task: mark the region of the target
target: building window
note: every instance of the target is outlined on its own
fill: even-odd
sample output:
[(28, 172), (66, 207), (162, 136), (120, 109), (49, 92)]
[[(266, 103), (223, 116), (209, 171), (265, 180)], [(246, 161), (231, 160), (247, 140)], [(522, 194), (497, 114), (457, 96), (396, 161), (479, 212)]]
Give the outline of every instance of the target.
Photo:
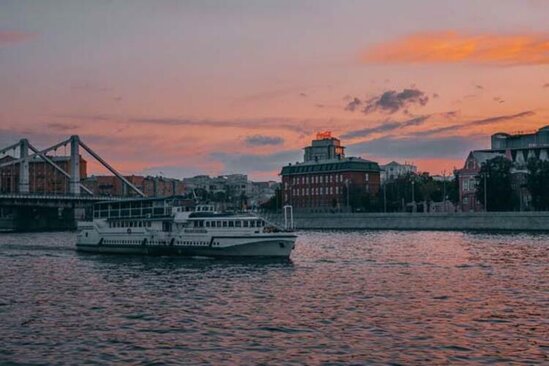
[(476, 180), (474, 179), (470, 179), (469, 182), (469, 189), (471, 190), (475, 190), (476, 188)]
[(369, 173), (365, 173), (365, 181), (369, 181)]

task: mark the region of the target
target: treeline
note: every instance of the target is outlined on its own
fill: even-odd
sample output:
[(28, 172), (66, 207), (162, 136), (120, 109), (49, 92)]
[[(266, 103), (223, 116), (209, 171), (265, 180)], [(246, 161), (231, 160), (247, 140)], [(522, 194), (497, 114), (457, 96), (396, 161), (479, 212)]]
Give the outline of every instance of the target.
[[(531, 158), (524, 168), (516, 168), (512, 162), (504, 157), (500, 156), (489, 160), (482, 164), (479, 174), (475, 177), (476, 183), (476, 199), (489, 211), (513, 211), (526, 210), (549, 211), (549, 161)], [(434, 202), (443, 202), (446, 194), (446, 200), (454, 205), (459, 204), (459, 178), (456, 171), (453, 179), (445, 182), (435, 179), (427, 173), (417, 174), (411, 173), (399, 177), (382, 185), (377, 194), (368, 193), (361, 187), (350, 185), (348, 194), (345, 186), (339, 200), (334, 199), (332, 208), (338, 208), (349, 209), (355, 212), (396, 212), (411, 211), (415, 201), (417, 211), (422, 212)], [(281, 209), (283, 205), (282, 191), (278, 189), (275, 194), (269, 201), (262, 205), (263, 209), (272, 211)]]
[(549, 161), (545, 161), (533, 158), (528, 161), (525, 169), (515, 169), (512, 162), (504, 157), (497, 157), (487, 161), (482, 164), (480, 172), (477, 177), (477, 184), (476, 199), (486, 207), (488, 211), (517, 211), (522, 209), (539, 210), (537, 211), (549, 210)]
[[(456, 204), (459, 200), (458, 182), (455, 178), (451, 180), (445, 181), (436, 180), (427, 173), (416, 174), (414, 173), (409, 173), (387, 182), (381, 186), (378, 194), (372, 194), (361, 190), (357, 187), (350, 187), (350, 195), (349, 204), (353, 211), (380, 212), (400, 212), (413, 210), (411, 204), (415, 202), (417, 212), (423, 211), (434, 202), (443, 202), (445, 196), (447, 201)], [(422, 206), (418, 203), (426, 203)]]

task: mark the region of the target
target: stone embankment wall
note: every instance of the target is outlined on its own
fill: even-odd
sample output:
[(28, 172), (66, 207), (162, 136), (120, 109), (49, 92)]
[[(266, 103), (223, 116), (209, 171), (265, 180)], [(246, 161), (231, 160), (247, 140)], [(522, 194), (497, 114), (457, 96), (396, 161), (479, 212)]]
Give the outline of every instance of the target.
[(2, 232), (6, 232), (15, 230), (15, 222), (13, 218), (0, 218), (0, 233)]
[[(519, 231), (549, 231), (549, 212), (512, 212), (442, 213), (344, 213), (319, 213), (315, 214), (294, 212), (294, 219), (295, 227), (302, 230), (315, 229), (357, 229), (380, 230), (486, 230)], [(266, 218), (278, 223), (283, 223), (283, 215), (271, 215)]]

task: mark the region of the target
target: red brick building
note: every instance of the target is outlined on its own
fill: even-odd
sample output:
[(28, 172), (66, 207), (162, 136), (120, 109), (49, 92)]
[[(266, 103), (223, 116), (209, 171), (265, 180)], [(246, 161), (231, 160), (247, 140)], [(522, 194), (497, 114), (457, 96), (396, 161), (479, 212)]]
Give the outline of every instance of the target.
[(357, 194), (367, 193), (375, 195), (379, 192), (380, 184), (380, 169), (378, 163), (355, 157), (345, 158), (344, 153), (344, 147), (340, 146), (340, 141), (336, 138), (331, 137), (330, 133), (318, 134), (311, 147), (307, 147), (304, 162), (283, 167), (281, 172), (282, 180), (283, 199), (285, 204), (289, 204), (298, 209), (305, 208), (341, 208), (349, 206), (351, 197)]
[(477, 180), (482, 164), (489, 160), (499, 156), (505, 156), (502, 153), (485, 151), (471, 151), (466, 160), (463, 168), (457, 171), (459, 182), (459, 210), (464, 212), (477, 211), (484, 211), (484, 207), (481, 202), (478, 201), (476, 195), (477, 185), (482, 183)]
[[(67, 178), (52, 166), (38, 157), (29, 159), (29, 193), (40, 193), (61, 194), (69, 192), (69, 183)], [(0, 193), (17, 193), (19, 189), (19, 164), (13, 164), (13, 165), (0, 168)], [(70, 156), (48, 156), (52, 161), (62, 169), (72, 175), (70, 168)], [(87, 162), (80, 156), (80, 178), (84, 180), (87, 176)], [(7, 162), (15, 160), (16, 159), (9, 155), (0, 159), (0, 165)]]

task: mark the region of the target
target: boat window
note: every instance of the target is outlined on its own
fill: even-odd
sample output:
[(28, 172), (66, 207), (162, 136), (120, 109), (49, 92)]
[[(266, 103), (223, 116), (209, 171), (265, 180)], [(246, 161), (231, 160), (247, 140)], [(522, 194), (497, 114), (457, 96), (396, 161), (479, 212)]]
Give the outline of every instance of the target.
[(208, 221), (205, 222), (206, 226), (206, 227), (210, 227), (210, 222)]
[(248, 227), (249, 223), (249, 222), (245, 220), (244, 222), (243, 220), (243, 227)]
[(140, 221), (139, 220), (138, 226), (140, 227), (144, 226), (141, 224), (144, 224)]
[(255, 227), (255, 221), (250, 221), (250, 227)]
[(233, 221), (229, 221), (228, 224), (229, 227), (234, 227), (235, 222)]
[(217, 227), (222, 227), (222, 222), (221, 221), (217, 221)]
[(235, 227), (241, 227), (242, 225), (241, 221), (235, 221)]
[(263, 224), (262, 220), (258, 220), (257, 223), (257, 227), (262, 227), (263, 225)]
[(227, 227), (228, 225), (227, 221), (223, 221), (223, 227)]

